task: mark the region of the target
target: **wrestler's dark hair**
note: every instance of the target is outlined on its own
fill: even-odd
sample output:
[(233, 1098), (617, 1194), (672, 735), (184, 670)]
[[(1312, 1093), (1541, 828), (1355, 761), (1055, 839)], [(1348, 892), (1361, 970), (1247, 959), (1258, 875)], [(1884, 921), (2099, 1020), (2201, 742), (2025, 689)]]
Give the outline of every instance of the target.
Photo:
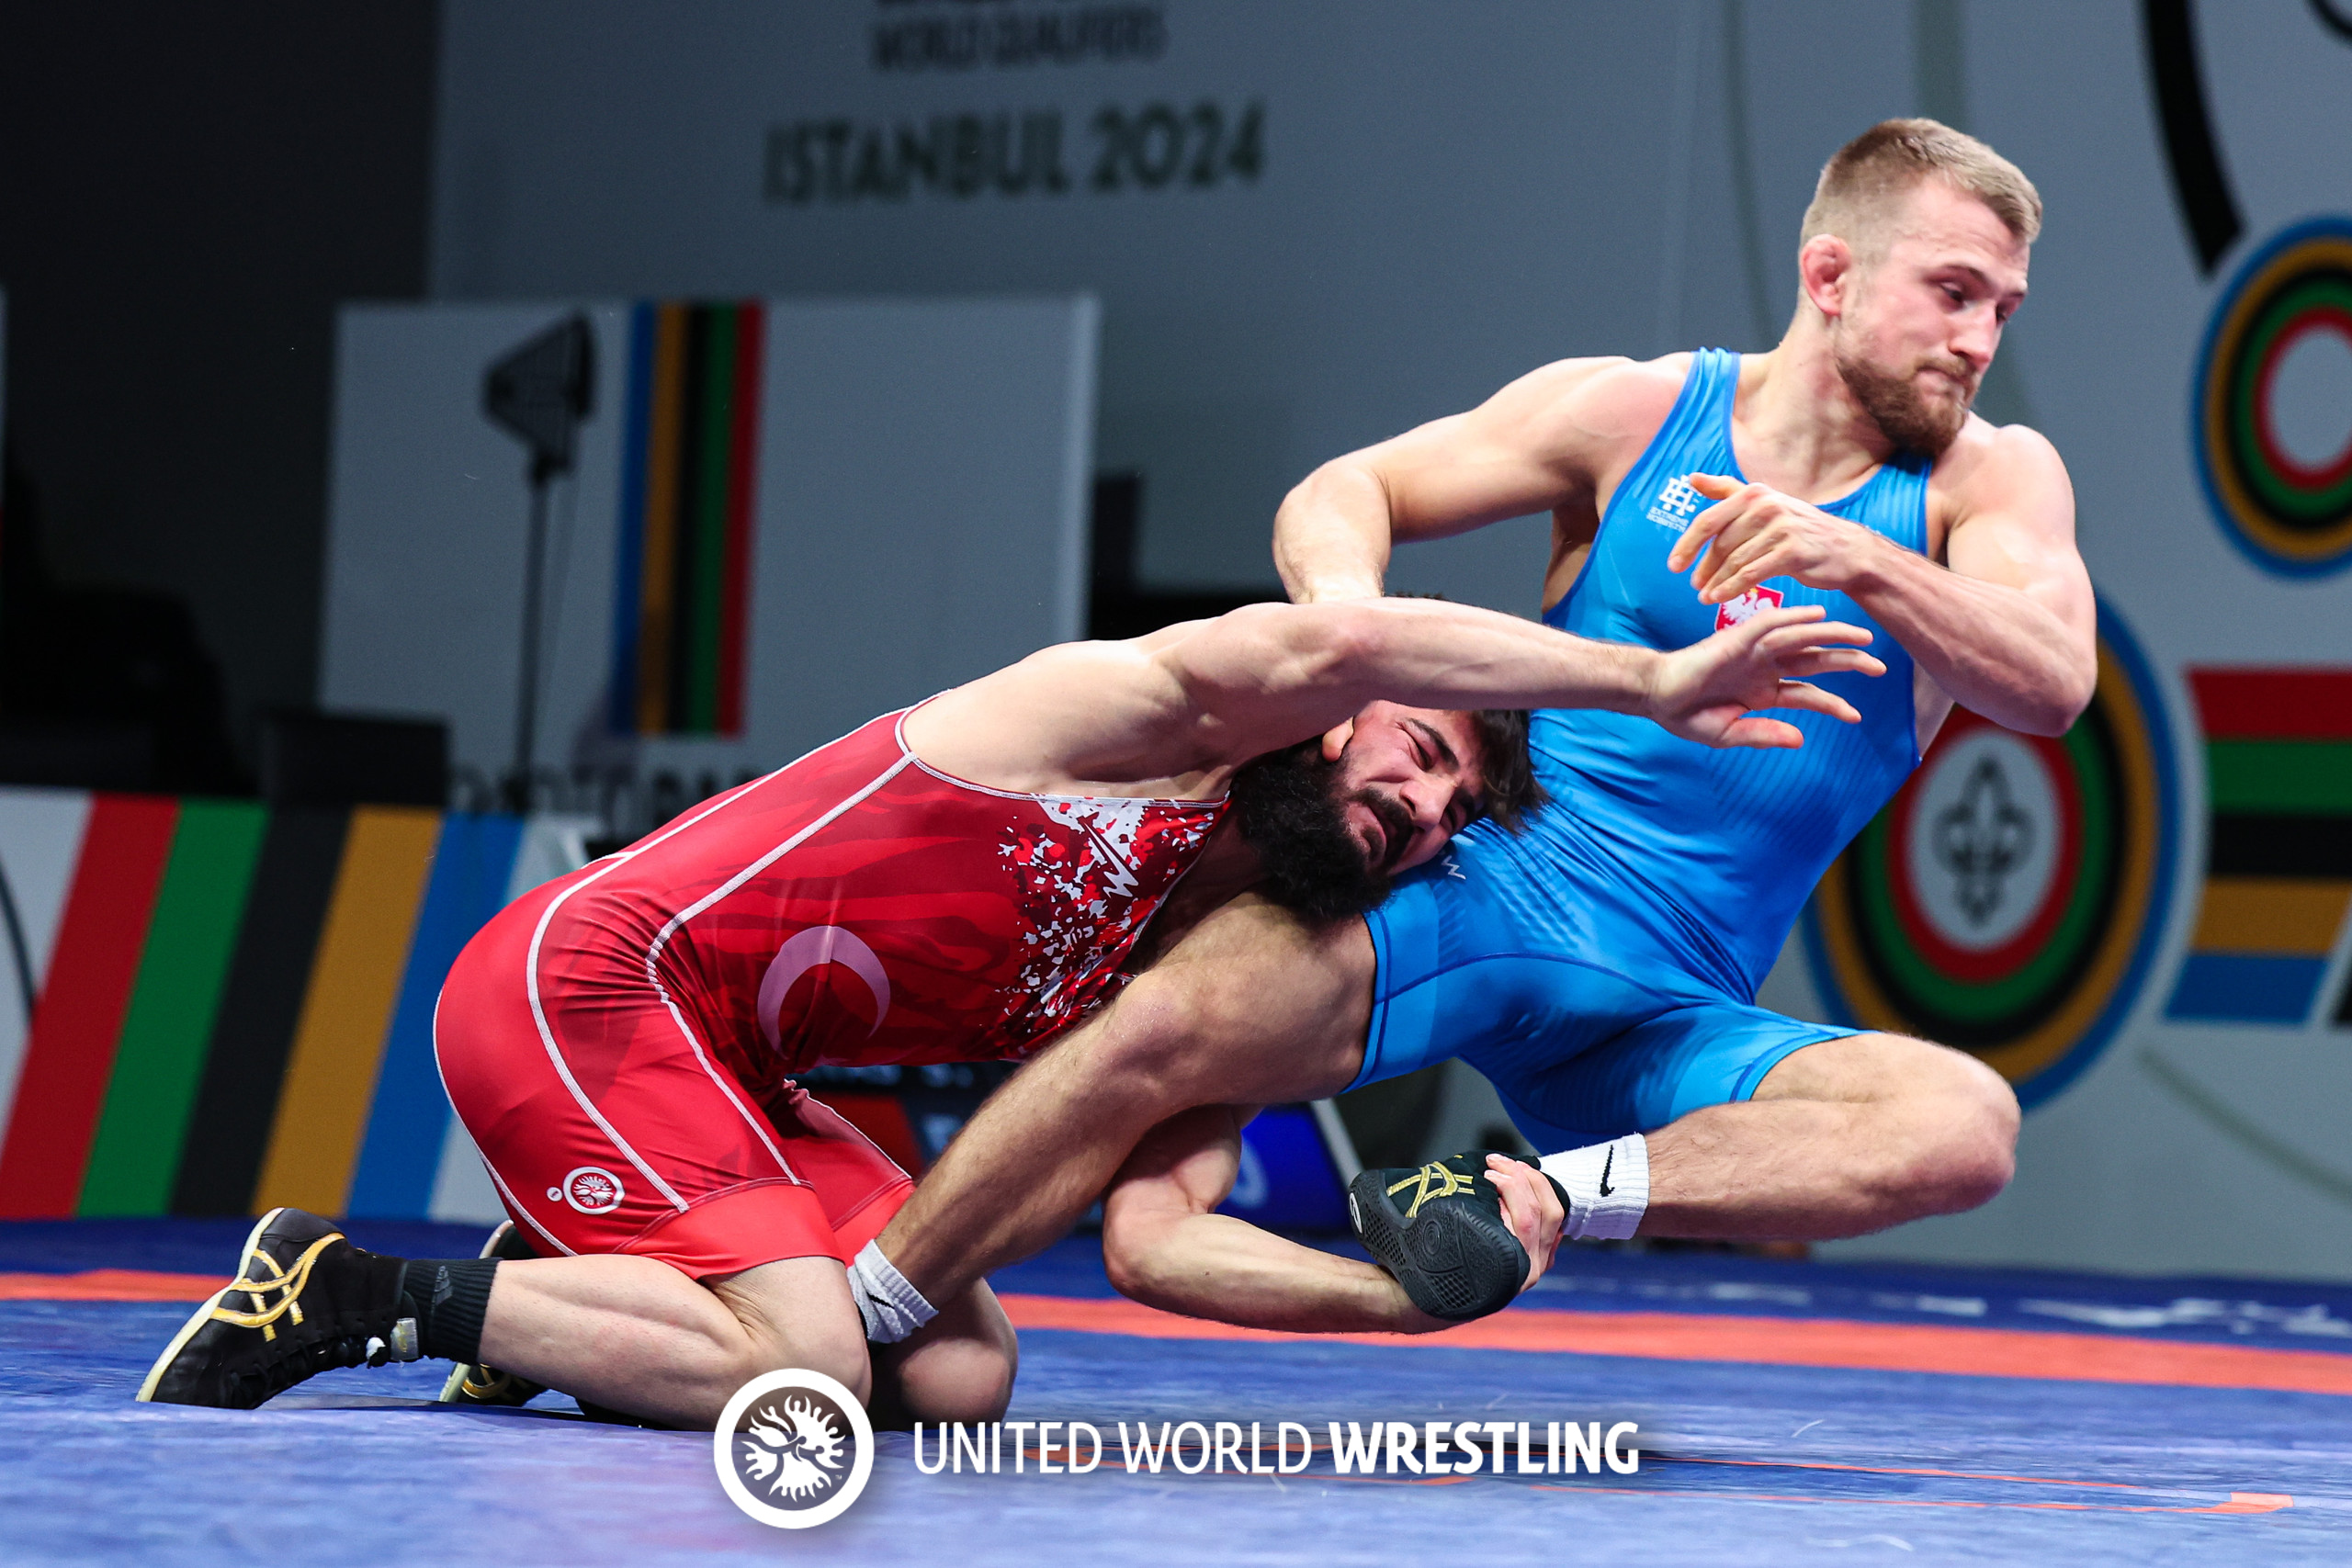
[(1533, 773), (1529, 736), (1530, 716), (1527, 710), (1472, 710), (1468, 716), (1479, 747), (1487, 817), (1510, 832), (1521, 831), (1529, 816), (1547, 802), (1548, 794)]
[[(1485, 802), (1485, 816), (1510, 832), (1521, 831), (1527, 818), (1549, 801), (1548, 793), (1534, 776), (1529, 740), (1530, 713), (1526, 710), (1469, 710), (1468, 716), (1479, 748)], [(1393, 598), (1415, 598), (1451, 602), (1441, 592), (1407, 593), (1391, 591), (1384, 596)]]

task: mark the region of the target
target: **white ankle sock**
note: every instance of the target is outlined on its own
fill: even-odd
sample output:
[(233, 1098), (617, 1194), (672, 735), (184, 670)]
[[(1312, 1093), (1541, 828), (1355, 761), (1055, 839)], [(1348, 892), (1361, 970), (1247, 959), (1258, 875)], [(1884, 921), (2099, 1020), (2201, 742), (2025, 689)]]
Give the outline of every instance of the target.
[(1570, 1197), (1570, 1213), (1563, 1235), (1576, 1240), (1612, 1240), (1632, 1237), (1645, 1213), (1649, 1197), (1649, 1171), (1645, 1137), (1630, 1134), (1607, 1143), (1561, 1152), (1542, 1157), (1539, 1167), (1561, 1184)]
[(901, 1342), (933, 1319), (937, 1312), (880, 1252), (876, 1242), (867, 1242), (848, 1269), (848, 1279), (870, 1342), (885, 1344)]

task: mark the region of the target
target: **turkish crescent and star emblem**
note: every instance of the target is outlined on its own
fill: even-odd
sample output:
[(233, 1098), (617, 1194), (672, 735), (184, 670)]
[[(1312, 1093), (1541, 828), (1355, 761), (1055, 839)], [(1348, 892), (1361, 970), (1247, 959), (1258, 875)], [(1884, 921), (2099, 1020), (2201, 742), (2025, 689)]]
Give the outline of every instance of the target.
[(875, 1000), (874, 1023), (868, 1033), (877, 1032), (891, 1003), (891, 986), (880, 959), (865, 941), (844, 927), (829, 925), (805, 929), (786, 941), (767, 967), (758, 990), (757, 1010), (760, 1026), (771, 1048), (781, 1048), (777, 1017), (786, 996), (800, 975), (825, 964), (843, 964), (866, 984)]

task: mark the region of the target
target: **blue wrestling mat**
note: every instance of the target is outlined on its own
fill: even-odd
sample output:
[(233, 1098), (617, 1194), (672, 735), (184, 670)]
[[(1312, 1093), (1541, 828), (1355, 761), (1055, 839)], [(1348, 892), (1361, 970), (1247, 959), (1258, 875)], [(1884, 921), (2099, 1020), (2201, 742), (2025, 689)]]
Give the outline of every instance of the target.
[[(920, 1473), (907, 1436), (885, 1434), (867, 1492), (835, 1523), (789, 1535), (747, 1520), (719, 1491), (708, 1437), (594, 1426), (552, 1394), (525, 1412), (429, 1407), (446, 1369), (433, 1363), (327, 1374), (252, 1414), (137, 1405), (130, 1398), (152, 1357), (190, 1310), (186, 1301), (104, 1299), (195, 1288), (171, 1276), (217, 1274), (236, 1251), (248, 1221), (0, 1224), (0, 1561), (11, 1563), (644, 1565), (825, 1561), (878, 1564), (1604, 1562), (2315, 1563), (2352, 1562), (2352, 1288), (1766, 1262), (1728, 1257), (1577, 1251), (1521, 1306), (1450, 1337), (1384, 1342), (1232, 1336), (1145, 1312), (1111, 1295), (1091, 1244), (1079, 1239), (996, 1280), (1023, 1331), (1013, 1419), (1250, 1424), (1405, 1421), (1635, 1421), (1643, 1457), (1634, 1474), (1335, 1475), (1328, 1456), (1293, 1475), (1126, 1473), (1117, 1442), (1091, 1474), (990, 1473)], [(469, 1253), (474, 1231), (360, 1223), (354, 1239), (396, 1252)]]

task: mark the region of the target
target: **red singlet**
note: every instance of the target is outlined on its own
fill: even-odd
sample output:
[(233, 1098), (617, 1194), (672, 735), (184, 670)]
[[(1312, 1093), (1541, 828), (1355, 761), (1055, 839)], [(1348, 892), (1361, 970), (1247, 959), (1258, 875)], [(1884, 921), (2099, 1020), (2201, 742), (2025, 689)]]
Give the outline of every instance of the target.
[(662, 1259), (701, 1279), (797, 1256), (852, 1258), (901, 1204), (912, 1182), (886, 1155), (786, 1076), (815, 1066), (933, 1063), (1025, 1056), (1112, 991), (1122, 957), (1206, 841), (1225, 803), (1023, 795), (979, 787), (933, 771), (907, 750), (891, 714), (777, 772), (714, 798), (632, 847), (527, 894), (484, 927), (453, 965), (435, 1015), (436, 1053), (449, 1094), (517, 1224), (563, 1253), (637, 1253)]

